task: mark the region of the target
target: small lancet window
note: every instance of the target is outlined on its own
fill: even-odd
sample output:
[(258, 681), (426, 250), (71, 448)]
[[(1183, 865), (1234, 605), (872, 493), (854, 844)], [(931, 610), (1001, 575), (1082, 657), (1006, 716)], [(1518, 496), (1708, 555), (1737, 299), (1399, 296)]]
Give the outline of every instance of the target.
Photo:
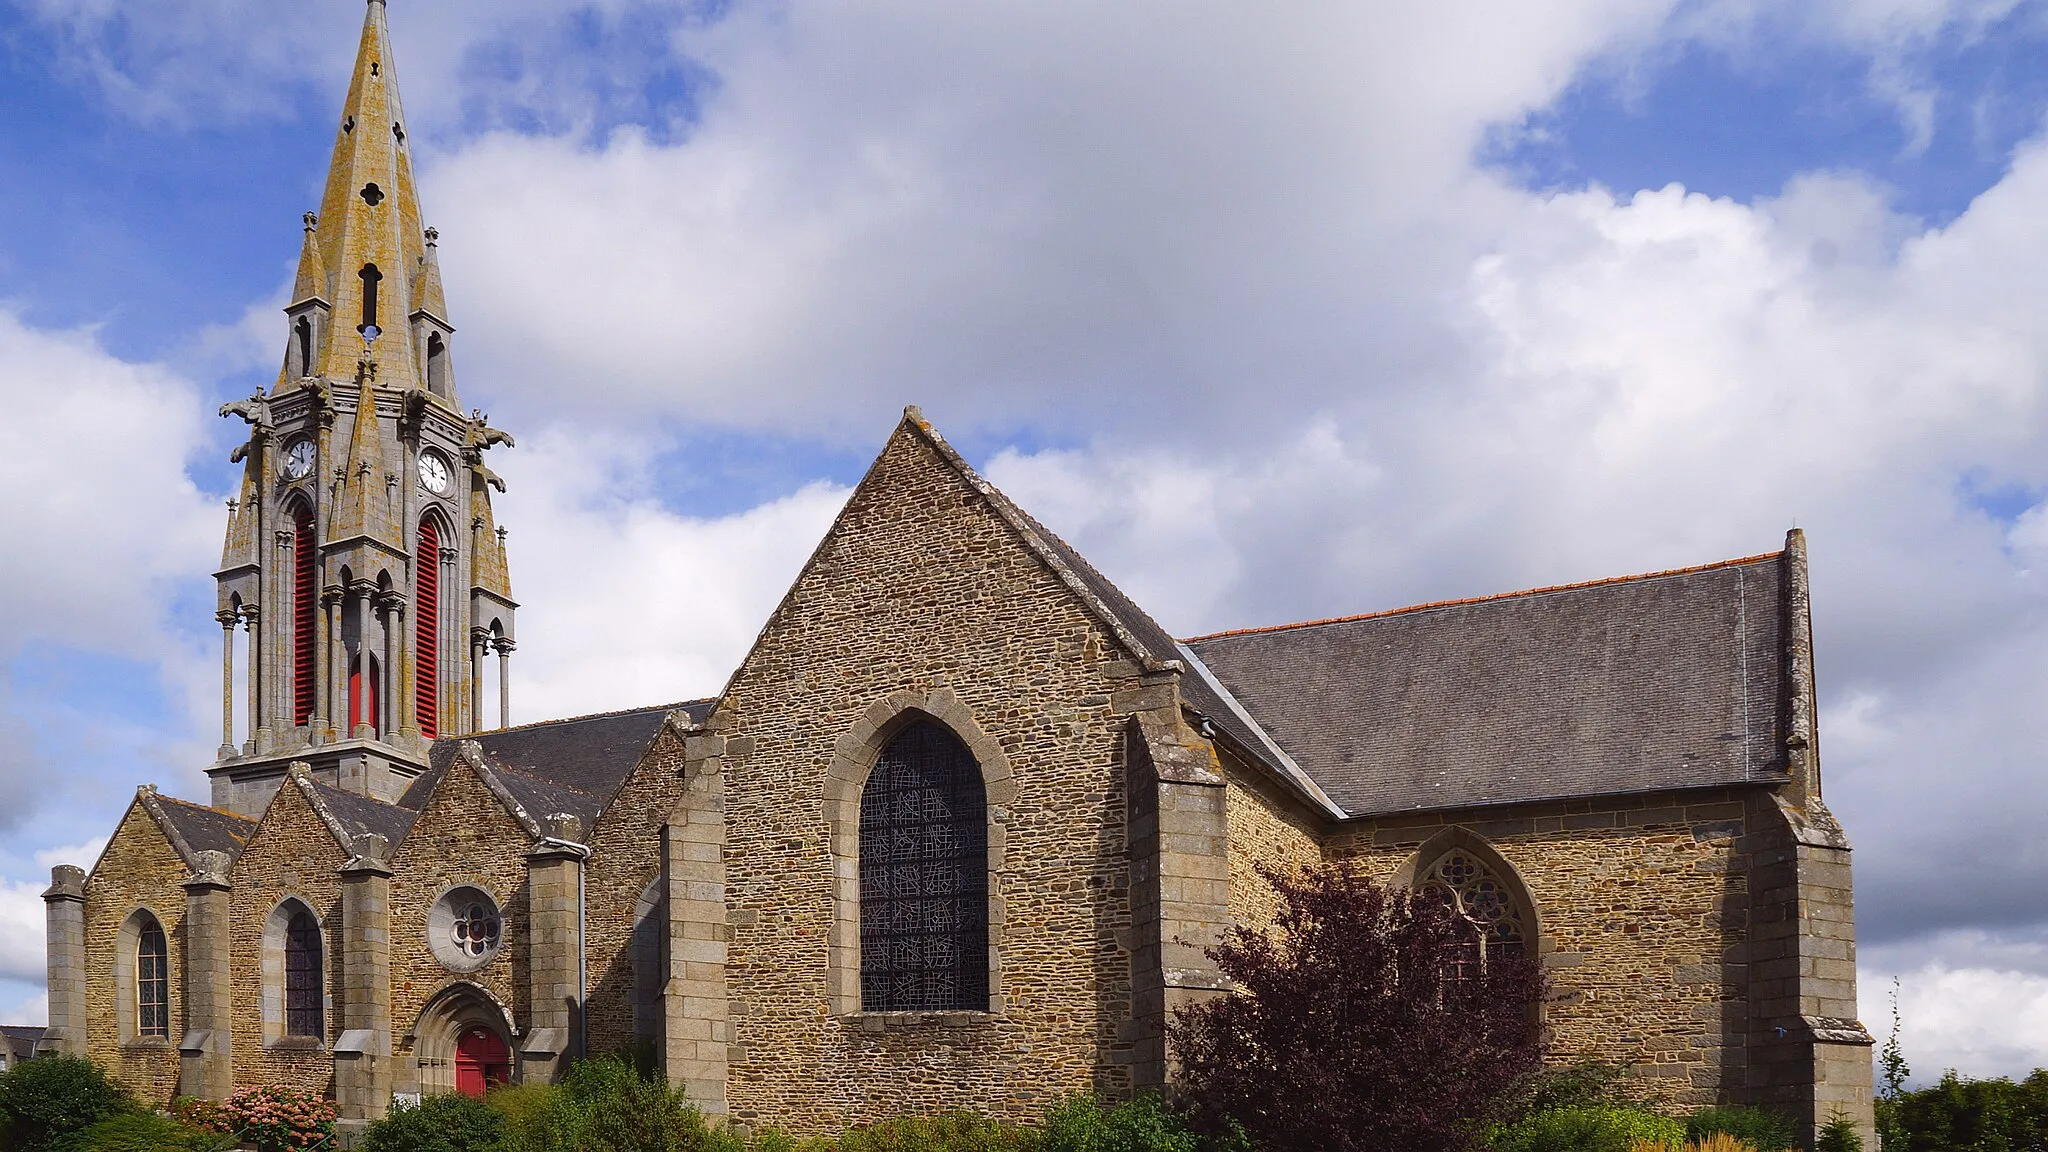
[(378, 287), (383, 277), (375, 263), (365, 264), (358, 275), (362, 281), (363, 301), (362, 323), (358, 331), (367, 335), (370, 329), (379, 327), (378, 314)]
[(294, 376), (302, 378), (312, 375), (313, 353), (313, 325), (309, 318), (301, 317), (294, 326), (293, 336)]
[(427, 381), (430, 392), (439, 396), (448, 397), (448, 353), (446, 341), (441, 333), (435, 332), (428, 335), (427, 344)]
[(393, 123), (393, 131), (396, 142), (401, 146), (405, 143), (406, 134), (401, 124)]
[(307, 909), (300, 907), (293, 911), (286, 930), (284, 963), (285, 1035), (299, 1037), (319, 1037), (324, 1035), (324, 1001), (322, 985), (322, 948), (318, 923)]
[(345, 133), (352, 134), (356, 124), (354, 117), (351, 115), (345, 117), (342, 127)]
[(139, 1037), (165, 1039), (169, 1036), (169, 1005), (168, 942), (161, 926), (154, 917), (147, 917), (141, 928), (137, 945), (136, 970), (136, 1033)]

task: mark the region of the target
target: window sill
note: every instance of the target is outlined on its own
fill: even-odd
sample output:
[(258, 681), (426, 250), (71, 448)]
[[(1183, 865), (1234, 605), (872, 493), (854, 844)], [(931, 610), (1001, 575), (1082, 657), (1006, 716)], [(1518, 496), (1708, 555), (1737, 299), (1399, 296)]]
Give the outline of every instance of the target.
[(985, 1011), (953, 1010), (949, 1011), (855, 1012), (841, 1015), (839, 1019), (850, 1029), (868, 1033), (877, 1033), (889, 1031), (983, 1027), (999, 1023), (1008, 1018), (1002, 1013)]
[(173, 1047), (169, 1039), (164, 1037), (141, 1037), (124, 1040), (119, 1047), (124, 1051), (168, 1051)]
[(323, 1039), (316, 1037), (288, 1036), (271, 1040), (265, 1044), (266, 1050), (277, 1051), (323, 1051), (326, 1046)]

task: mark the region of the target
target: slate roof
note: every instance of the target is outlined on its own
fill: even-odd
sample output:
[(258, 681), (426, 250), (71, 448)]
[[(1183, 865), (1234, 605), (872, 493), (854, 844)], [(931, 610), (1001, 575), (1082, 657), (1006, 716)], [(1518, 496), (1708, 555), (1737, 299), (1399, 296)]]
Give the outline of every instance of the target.
[(163, 814), (194, 851), (219, 851), (236, 857), (257, 825), (255, 821), (212, 808), (166, 796), (158, 795)]
[(683, 712), (695, 723), (707, 719), (716, 701), (707, 699), (545, 722), (437, 741), (430, 752), (430, 769), (411, 785), (399, 803), (415, 811), (422, 808), (463, 740), (477, 741), (487, 763), (516, 800), (536, 818), (557, 812), (580, 816), (587, 830), (605, 809), (658, 734), (664, 719), (672, 712)]
[(334, 788), (316, 780), (311, 780), (314, 789), (331, 814), (348, 829), (350, 842), (367, 833), (383, 836), (394, 849), (409, 832), (418, 815), (414, 810)]
[(1700, 568), (1189, 640), (1187, 646), (1274, 740), (1351, 815), (1779, 780), (1784, 770), (1787, 580), (1785, 555), (1776, 553)]

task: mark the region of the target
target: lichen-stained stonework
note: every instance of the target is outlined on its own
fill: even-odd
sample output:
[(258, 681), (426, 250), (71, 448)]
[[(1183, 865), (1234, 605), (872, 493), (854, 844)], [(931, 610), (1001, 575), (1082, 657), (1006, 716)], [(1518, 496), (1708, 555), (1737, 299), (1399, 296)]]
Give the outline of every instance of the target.
[[(343, 941), (339, 869), (349, 856), (302, 789), (289, 780), (275, 795), (232, 870), (231, 967), (237, 992), (233, 1002), (233, 1080), (237, 1089), (278, 1084), (324, 1095), (331, 1090), (333, 1077), (332, 1045), (338, 1034), (338, 959)], [(321, 928), (323, 985), (327, 992), (323, 1015), (324, 1034), (318, 1038), (283, 1036), (279, 944), (264, 938), (272, 915), (287, 899), (300, 901), (315, 915)]]
[(1748, 821), (1743, 795), (1726, 790), (1575, 801), (1502, 810), (1452, 811), (1356, 822), (1342, 827), (1331, 843), (1332, 858), (1358, 862), (1381, 879), (1393, 879), (1425, 843), (1452, 825), (1476, 831), (1513, 867), (1533, 899), (1540, 923), (1540, 952), (1552, 990), (1544, 1018), (1554, 1062), (1589, 1060), (1626, 1066), (1648, 1095), (1672, 1105), (1700, 1105), (1724, 1099), (1723, 1088), (1737, 1086), (1747, 1038), (1747, 860), (1738, 849)]
[[(1118, 1026), (1129, 1017), (1129, 902), (1120, 727), (1110, 697), (1126, 684), (1103, 675), (1102, 665), (1123, 655), (1098, 622), (907, 422), (886, 449), (770, 622), (724, 698), (727, 887), (731, 923), (727, 974), (735, 1041), (727, 1091), (734, 1118), (818, 1131), (871, 1120), (915, 1101), (919, 1109), (974, 1108), (1009, 1117), (1031, 1116), (1061, 1094), (1129, 1084)], [(1005, 832), (991, 899), (1001, 905), (999, 1012), (904, 1018), (833, 1013), (827, 972), (836, 890), (822, 799), (837, 739), (855, 728), (871, 705), (897, 692), (949, 689), (1004, 751), (1014, 775), (1015, 801), (993, 817)]]
[[(636, 1020), (659, 1006), (637, 1002), (649, 980), (635, 965), (660, 962), (658, 938), (651, 956), (635, 956), (635, 920), (642, 897), (661, 872), (661, 827), (680, 796), (684, 749), (682, 740), (665, 726), (596, 826), (590, 838), (591, 855), (585, 871), (587, 914), (586, 944), (590, 985), (585, 1010), (590, 1052), (641, 1052), (654, 1035), (636, 1033)], [(657, 915), (645, 931), (658, 933), (662, 924)], [(650, 990), (658, 998), (660, 986), (657, 978)]]
[[(185, 1028), (183, 977), (185, 899), (181, 884), (191, 870), (140, 802), (133, 805), (110, 839), (86, 885), (87, 996), (88, 1054), (108, 1068), (145, 1103), (165, 1105), (176, 1092), (179, 1061), (177, 1046)], [(122, 927), (138, 909), (146, 909), (159, 920), (169, 943), (171, 1005), (169, 1038), (153, 1039), (121, 1034), (122, 1013), (117, 1010), (116, 994), (132, 995), (132, 990), (116, 981), (115, 966), (122, 950), (118, 945)]]
[(1272, 924), (1282, 904), (1271, 882), (1261, 875), (1261, 867), (1289, 874), (1324, 862), (1324, 823), (1304, 809), (1299, 802), (1281, 794), (1276, 786), (1234, 756), (1225, 758), (1230, 869), (1230, 910), (1234, 921), (1241, 926), (1264, 929)]
[[(439, 995), (461, 984), (475, 987), (511, 1012), (513, 1025), (530, 1017), (526, 963), (527, 881), (525, 854), (535, 838), (507, 809), (503, 801), (462, 757), (452, 759), (402, 845), (393, 854), (391, 892), (391, 1020), (397, 1091), (419, 1091), (415, 1070), (431, 1081), (436, 1068), (417, 1069), (416, 1028), (425, 1009)], [(492, 896), (502, 915), (503, 942), (496, 954), (474, 971), (453, 973), (433, 954), (428, 916), (441, 895), (462, 884), (474, 887)]]

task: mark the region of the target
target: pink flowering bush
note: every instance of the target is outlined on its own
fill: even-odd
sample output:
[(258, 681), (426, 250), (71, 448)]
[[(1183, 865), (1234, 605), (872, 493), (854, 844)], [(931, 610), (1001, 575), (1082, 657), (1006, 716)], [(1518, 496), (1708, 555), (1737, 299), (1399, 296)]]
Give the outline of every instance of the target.
[(248, 1088), (235, 1093), (219, 1107), (217, 1123), (226, 1131), (240, 1134), (241, 1138), (264, 1152), (296, 1152), (314, 1147), (331, 1136), (338, 1111), (332, 1102), (318, 1095), (287, 1087)]

